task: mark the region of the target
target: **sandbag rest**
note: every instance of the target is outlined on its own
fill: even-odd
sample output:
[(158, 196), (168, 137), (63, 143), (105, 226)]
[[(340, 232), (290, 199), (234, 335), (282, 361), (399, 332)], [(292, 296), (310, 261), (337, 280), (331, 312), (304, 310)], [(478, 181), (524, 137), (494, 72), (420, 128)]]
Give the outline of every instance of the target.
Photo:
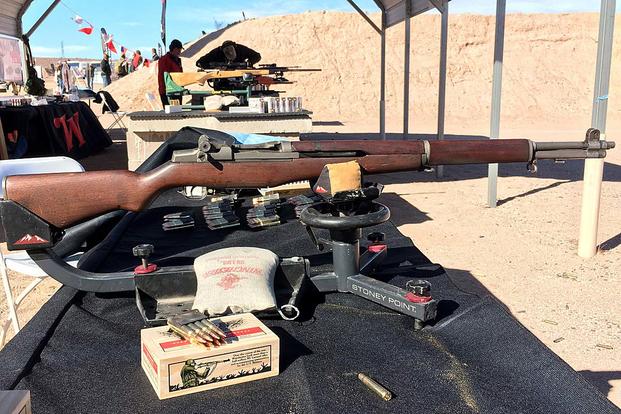
[[(167, 318), (192, 309), (197, 287), (196, 275), (191, 267), (169, 267), (155, 273), (134, 276), (136, 301), (137, 306), (144, 321), (147, 326), (160, 326), (166, 324)], [(310, 274), (310, 265), (307, 259), (296, 257), (292, 258), (281, 258), (277, 268), (274, 283), (277, 306), (287, 318), (297, 317), (295, 309), (299, 308), (305, 286)], [(259, 314), (263, 317), (279, 316), (279, 311), (269, 311)]]

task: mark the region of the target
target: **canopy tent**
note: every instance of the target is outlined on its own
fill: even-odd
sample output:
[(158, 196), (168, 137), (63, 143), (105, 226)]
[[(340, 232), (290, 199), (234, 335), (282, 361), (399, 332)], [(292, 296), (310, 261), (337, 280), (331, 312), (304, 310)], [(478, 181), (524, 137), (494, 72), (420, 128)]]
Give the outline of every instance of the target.
[(34, 0), (4, 0), (0, 2), (0, 36), (12, 38), (23, 42), (23, 48), (20, 44), (22, 65), (22, 77), (23, 81), (29, 78), (29, 74), (28, 67), (32, 65), (32, 58), (29, 43), (29, 37), (47, 17), (61, 0), (53, 0), (51, 4), (30, 29), (27, 33), (23, 32), (22, 18)]
[[(441, 141), (444, 137), (448, 26), (449, 0), (374, 0), (381, 12), (381, 27), (377, 26), (356, 3), (356, 0), (347, 0), (353, 7), (381, 36), (381, 68), (379, 114), (379, 128), (382, 139), (386, 138), (385, 112), (386, 56), (386, 33), (387, 29), (405, 21), (403, 135), (407, 138), (409, 123), (409, 83), (410, 61), (410, 19), (435, 8), (442, 14), (441, 25), (437, 130), (437, 138)], [(592, 126), (605, 133), (608, 89), (610, 74), (616, 0), (601, 0), (601, 13), (598, 56), (596, 68), (595, 95)], [(496, 24), (490, 131), (490, 139), (499, 139), (503, 56), (504, 44), (504, 29), (506, 9), (506, 0), (496, 0)], [(4, 0), (0, 5), (0, 33), (18, 37), (25, 36), (26, 41), (61, 0), (53, 0), (48, 8), (27, 33), (23, 34), (22, 17), (33, 0)], [(603, 163), (594, 174), (588, 173), (585, 168), (585, 177), (590, 174), (601, 177), (593, 183), (598, 189), (595, 193), (590, 193), (589, 199), (597, 198), (597, 202), (589, 207), (583, 202), (583, 211), (582, 222), (591, 224), (582, 226), (580, 241), (582, 255), (593, 256), (596, 251), (596, 240), (600, 193), (596, 182), (601, 182)], [(488, 207), (496, 207), (498, 165), (490, 165), (488, 177)], [(436, 169), (440, 178), (443, 172), (441, 166)]]
[(28, 38), (38, 27), (60, 2), (60, 0), (53, 0), (50, 5), (46, 10), (29, 30), (28, 32), (24, 33), (22, 19), (24, 15), (34, 0), (3, 0), (0, 4), (0, 34), (19, 38), (23, 38), (24, 34)]
[(22, 17), (32, 1), (33, 0), (5, 0), (0, 3), (0, 34), (19, 38), (22, 34), (22, 26), (21, 28)]
[(436, 8), (442, 12), (443, 5), (444, 1), (440, 0), (436, 0), (432, 1), (428, 0), (379, 0), (376, 2), (380, 4), (380, 9), (384, 10), (387, 28), (391, 27), (409, 18), (433, 9)]

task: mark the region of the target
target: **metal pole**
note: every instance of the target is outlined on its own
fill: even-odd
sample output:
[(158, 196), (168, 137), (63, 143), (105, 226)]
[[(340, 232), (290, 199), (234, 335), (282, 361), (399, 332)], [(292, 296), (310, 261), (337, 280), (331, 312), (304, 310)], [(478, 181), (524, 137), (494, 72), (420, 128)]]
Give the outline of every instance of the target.
[(350, 4), (367, 22), (374, 30), (378, 32), (378, 34), (381, 34), (381, 30), (369, 17), (355, 2), (354, 0), (347, 0)]
[(16, 17), (17, 23), (17, 33), (19, 38), (21, 38), (23, 34), (23, 22), (22, 20), (23, 16), (27, 10), (30, 6), (33, 0), (26, 0), (22, 5)]
[(382, 11), (381, 45), (381, 58), (380, 101), (380, 135), (382, 140), (386, 140), (385, 110), (385, 99), (386, 67), (385, 61), (386, 59), (386, 15), (385, 11)]
[[(446, 90), (447, 64), (447, 53), (448, 31), (449, 7), (448, 1), (443, 1), (443, 8), (441, 11), (441, 39), (440, 54), (439, 77), (438, 108), (437, 140), (444, 140), (445, 124), (445, 112)], [(436, 174), (438, 178), (443, 178), (443, 166), (436, 166)]]
[(54, 0), (52, 3), (46, 10), (43, 14), (34, 24), (31, 28), (26, 34), (25, 36), (29, 38), (31, 37), (31, 36), (36, 30), (60, 2), (60, 0)]
[(405, 38), (404, 42), (405, 46), (404, 51), (404, 98), (403, 121), (403, 138), (407, 139), (408, 135), (409, 117), (409, 86), (410, 64), (410, 51), (411, 29), (411, 2), (408, 0), (406, 3), (406, 15), (404, 20), (405, 28)]
[(165, 0), (161, 0), (161, 7), (162, 5), (161, 14), (160, 29), (161, 33), (160, 34), (163, 45), (165, 49), (167, 44), (166, 39), (166, 15), (167, 1)]
[[(592, 118), (592, 127), (600, 130), (604, 137), (606, 128), (609, 86), (610, 80), (613, 42), (616, 4), (616, 0), (601, 0), (601, 6), (597, 61), (595, 78), (594, 99)], [(589, 258), (595, 256), (597, 249), (597, 237), (602, 183), (604, 163), (604, 159), (590, 159), (585, 161), (583, 193), (578, 253), (580, 257)]]
[[(490, 134), (490, 139), (499, 139), (502, 81), (502, 74), (504, 47), (505, 15), (506, 15), (506, 0), (497, 0), (495, 40), (493, 78), (491, 111)], [(489, 164), (488, 169), (488, 206), (494, 209), (497, 205), (497, 188), (498, 164)]]

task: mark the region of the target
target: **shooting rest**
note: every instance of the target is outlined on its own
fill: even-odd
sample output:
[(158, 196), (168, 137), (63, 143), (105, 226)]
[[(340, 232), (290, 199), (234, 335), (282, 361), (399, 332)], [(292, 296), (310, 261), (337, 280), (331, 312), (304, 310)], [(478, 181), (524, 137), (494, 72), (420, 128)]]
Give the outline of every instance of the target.
[(179, 100), (180, 104), (184, 95), (192, 95), (192, 105), (185, 105), (184, 109), (196, 109), (200, 110), (204, 109), (204, 105), (202, 103), (202, 99), (209, 96), (218, 95), (231, 95), (244, 98), (246, 103), (246, 105), (252, 93), (252, 85), (248, 82), (244, 89), (223, 91), (209, 90), (190, 90), (185, 87), (184, 82), (176, 83), (175, 79), (183, 75), (191, 75), (181, 73), (179, 74), (164, 72), (164, 79), (166, 90), (166, 95), (171, 99)]
[[(437, 301), (430, 296), (431, 284), (425, 280), (409, 281), (405, 289), (377, 280), (370, 276), (386, 257), (388, 248), (384, 241), (384, 233), (372, 233), (367, 237), (371, 243), (365, 252), (360, 256), (360, 241), (362, 234), (362, 228), (379, 225), (389, 220), (391, 211), (384, 205), (361, 196), (341, 202), (335, 201), (336, 197), (331, 200), (312, 205), (302, 212), (300, 219), (306, 226), (310, 236), (319, 250), (323, 250), (325, 244), (332, 247), (333, 271), (314, 276), (310, 279), (319, 292), (338, 292), (351, 293), (414, 318), (416, 329), (420, 329), (427, 322), (436, 318), (437, 312)], [(329, 230), (330, 239), (317, 238), (312, 228)], [(377, 197), (381, 192), (381, 185), (378, 190), (372, 197)]]
[[(304, 72), (319, 71), (319, 69), (306, 69), (283, 67), (278, 67), (274, 65), (259, 65), (259, 68), (249, 68), (245, 64), (231, 67), (223, 62), (222, 69), (209, 69), (205, 71), (180, 73), (164, 73), (164, 81), (166, 88), (166, 93), (169, 98), (181, 100), (183, 95), (192, 95), (192, 104), (190, 109), (199, 109), (202, 104), (201, 100), (206, 96), (219, 95), (232, 95), (238, 97), (243, 105), (247, 105), (250, 97), (255, 96), (278, 96), (282, 91), (273, 90), (269, 87), (273, 85), (293, 84), (284, 77), (284, 72), (293, 71)], [(212, 90), (190, 90), (185, 87), (192, 84), (202, 85), (208, 83)], [(227, 80), (227, 88), (216, 87), (215, 83), (219, 80)]]
[[(365, 199), (344, 202), (322, 202), (303, 210), (300, 220), (306, 225), (312, 240), (320, 251), (329, 245), (332, 249), (333, 271), (310, 277), (309, 260), (301, 258), (281, 258), (275, 278), (275, 292), (280, 315), (286, 319), (296, 319), (305, 305), (303, 301), (306, 282), (310, 281), (320, 293), (342, 292), (354, 294), (414, 318), (414, 329), (420, 329), (424, 324), (436, 318), (437, 312), (437, 301), (430, 296), (430, 283), (422, 280), (410, 280), (404, 289), (372, 278), (373, 271), (381, 265), (388, 252), (383, 233), (371, 233), (368, 237), (372, 244), (360, 255), (360, 241), (363, 228), (382, 224), (390, 218), (390, 211), (385, 205)], [(135, 272), (134, 278), (137, 305), (145, 322), (151, 326), (164, 325), (166, 318), (191, 309), (196, 291), (196, 276), (191, 266), (179, 267), (163, 267), (149, 273)], [(330, 239), (318, 238), (312, 228), (328, 230)], [(331, 215), (336, 211), (349, 214), (342, 216)], [(141, 256), (143, 263), (148, 261), (148, 257)]]

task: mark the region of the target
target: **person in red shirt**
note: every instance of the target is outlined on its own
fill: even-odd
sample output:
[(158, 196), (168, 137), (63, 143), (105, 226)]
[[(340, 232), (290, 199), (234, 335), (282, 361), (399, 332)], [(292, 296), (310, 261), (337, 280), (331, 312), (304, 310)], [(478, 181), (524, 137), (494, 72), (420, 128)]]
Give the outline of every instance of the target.
[(166, 89), (164, 79), (164, 73), (166, 72), (170, 73), (179, 72), (183, 72), (181, 60), (179, 56), (183, 48), (182, 43), (175, 38), (170, 44), (168, 53), (167, 53), (158, 60), (158, 84), (161, 101), (163, 106), (169, 105), (169, 101), (166, 95)]
[(139, 50), (136, 50), (134, 53), (132, 63), (133, 71), (136, 71), (140, 65), (141, 64), (143, 63), (143, 59)]

